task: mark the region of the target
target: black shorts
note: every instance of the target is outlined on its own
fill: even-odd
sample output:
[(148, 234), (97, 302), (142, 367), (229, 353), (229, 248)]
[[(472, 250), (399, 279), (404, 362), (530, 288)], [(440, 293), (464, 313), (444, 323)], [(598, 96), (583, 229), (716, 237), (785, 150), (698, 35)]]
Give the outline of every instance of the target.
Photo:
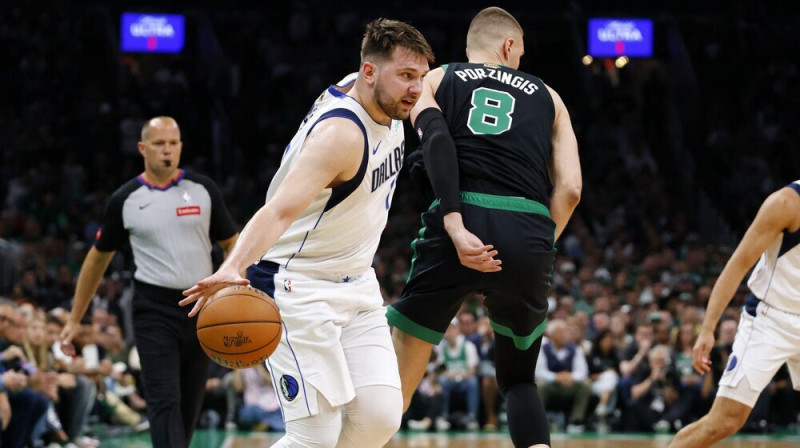
[(475, 292), (483, 293), (491, 324), (496, 333), (512, 338), (517, 348), (523, 351), (542, 335), (546, 324), (547, 296), (550, 287), (555, 251), (553, 247), (555, 226), (545, 206), (533, 200), (476, 193), (462, 192), (462, 214), (466, 228), (480, 238), (484, 243), (493, 245), (503, 263), (501, 272), (483, 273), (462, 266), (451, 240), (443, 227), (442, 217), (436, 201), (422, 216), (422, 228), (417, 239), (411, 244), (414, 251), (409, 277), (400, 299), (386, 310), (391, 325), (413, 336), (433, 344), (439, 344), (445, 331), (466, 297)]

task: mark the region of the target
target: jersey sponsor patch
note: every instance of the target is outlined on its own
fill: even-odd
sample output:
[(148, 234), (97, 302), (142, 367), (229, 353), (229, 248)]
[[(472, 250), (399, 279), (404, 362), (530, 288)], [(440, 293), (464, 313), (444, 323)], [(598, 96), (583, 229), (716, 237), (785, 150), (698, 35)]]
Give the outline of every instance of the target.
[(299, 391), (297, 380), (291, 376), (287, 375), (283, 375), (280, 380), (280, 385), (282, 393), (287, 401), (293, 401), (296, 397)]
[(200, 206), (189, 206), (185, 207), (177, 207), (176, 212), (177, 216), (197, 215), (201, 215), (201, 210)]

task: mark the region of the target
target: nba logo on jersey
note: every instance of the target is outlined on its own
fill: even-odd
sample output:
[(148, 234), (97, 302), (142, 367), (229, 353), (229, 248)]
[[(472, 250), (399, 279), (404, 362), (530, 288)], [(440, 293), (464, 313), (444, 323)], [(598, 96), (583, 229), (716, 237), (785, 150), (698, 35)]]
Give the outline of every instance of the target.
[(188, 204), (191, 200), (191, 197), (188, 192), (184, 192), (182, 196), (183, 202)]
[(292, 283), (290, 279), (286, 279), (283, 283), (284, 289), (287, 292), (291, 292), (292, 290)]

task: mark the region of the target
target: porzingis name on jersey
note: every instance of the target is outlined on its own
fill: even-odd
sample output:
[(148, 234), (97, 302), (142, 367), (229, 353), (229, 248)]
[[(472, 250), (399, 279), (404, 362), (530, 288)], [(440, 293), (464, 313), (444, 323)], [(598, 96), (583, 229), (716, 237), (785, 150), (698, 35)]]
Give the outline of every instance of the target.
[(531, 95), (539, 89), (537, 85), (519, 76), (497, 69), (489, 67), (483, 68), (467, 68), (462, 70), (458, 70), (453, 73), (464, 82), (468, 80), (476, 80), (486, 78), (490, 78), (519, 89), (525, 93)]
[(404, 147), (404, 142), (399, 146), (394, 148), (379, 166), (372, 171), (372, 187), (371, 191), (374, 192), (385, 182), (398, 174), (403, 165)]

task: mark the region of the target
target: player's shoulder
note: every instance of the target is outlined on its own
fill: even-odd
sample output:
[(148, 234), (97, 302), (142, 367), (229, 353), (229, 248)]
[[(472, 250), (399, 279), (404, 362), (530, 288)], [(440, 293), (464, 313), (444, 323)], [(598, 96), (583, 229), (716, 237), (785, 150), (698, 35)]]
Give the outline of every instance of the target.
[(773, 205), (778, 207), (785, 206), (790, 206), (795, 203), (800, 205), (800, 180), (788, 184), (783, 187), (776, 190), (765, 199), (765, 205)]
[(309, 134), (315, 136), (317, 141), (321, 139), (329, 143), (334, 143), (338, 146), (341, 145), (356, 144), (363, 145), (366, 128), (371, 122), (363, 119), (354, 111), (348, 108), (342, 108), (337, 110), (331, 115), (320, 121)]
[(759, 213), (766, 221), (777, 227), (797, 229), (800, 224), (800, 184), (794, 182), (775, 191), (764, 200)]

